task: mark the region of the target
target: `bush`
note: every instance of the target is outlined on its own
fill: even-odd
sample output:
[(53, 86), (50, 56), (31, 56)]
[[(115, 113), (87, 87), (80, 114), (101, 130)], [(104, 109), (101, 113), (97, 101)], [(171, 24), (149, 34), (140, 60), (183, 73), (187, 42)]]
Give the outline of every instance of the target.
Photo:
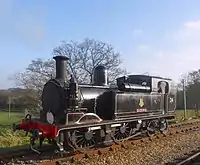
[(24, 131), (18, 131), (14, 132), (10, 129), (5, 128), (1, 128), (0, 131), (0, 147), (8, 147), (20, 145), (27, 144), (29, 143), (29, 139), (28, 135), (26, 138)]

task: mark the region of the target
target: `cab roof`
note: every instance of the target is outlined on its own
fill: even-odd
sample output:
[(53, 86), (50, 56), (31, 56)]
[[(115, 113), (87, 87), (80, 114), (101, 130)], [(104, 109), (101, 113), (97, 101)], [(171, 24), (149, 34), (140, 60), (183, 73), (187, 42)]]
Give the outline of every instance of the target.
[[(136, 75), (133, 75), (129, 74), (131, 75), (126, 75), (125, 77), (137, 77), (150, 78), (160, 79), (165, 80), (172, 81), (172, 79), (159, 76), (145, 75), (138, 75), (140, 74)], [(122, 77), (124, 77), (125, 76), (121, 76)], [(120, 77), (119, 76), (119, 78), (120, 78)]]

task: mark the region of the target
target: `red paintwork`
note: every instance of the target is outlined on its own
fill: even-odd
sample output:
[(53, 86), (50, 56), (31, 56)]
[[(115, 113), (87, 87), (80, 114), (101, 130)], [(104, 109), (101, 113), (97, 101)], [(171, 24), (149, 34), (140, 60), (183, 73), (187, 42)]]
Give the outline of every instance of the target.
[(58, 128), (56, 126), (48, 124), (49, 123), (43, 123), (38, 121), (30, 120), (26, 122), (23, 119), (21, 124), (19, 124), (19, 129), (25, 130), (26, 132), (27, 128), (29, 132), (36, 129), (40, 132), (42, 132), (42, 136), (45, 138), (52, 138), (56, 137), (58, 130)]

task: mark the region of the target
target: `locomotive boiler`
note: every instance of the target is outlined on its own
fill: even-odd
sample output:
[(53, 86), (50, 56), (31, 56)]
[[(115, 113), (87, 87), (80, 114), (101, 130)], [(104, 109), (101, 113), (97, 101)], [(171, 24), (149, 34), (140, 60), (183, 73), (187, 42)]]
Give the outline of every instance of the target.
[(75, 148), (93, 146), (100, 143), (107, 144), (108, 142), (122, 140), (131, 138), (143, 133), (147, 133), (149, 136), (153, 134), (157, 131), (165, 132), (168, 129), (167, 120), (174, 118), (174, 113), (176, 106), (176, 92), (171, 79), (145, 75), (129, 75), (120, 77), (116, 79), (116, 86), (111, 87), (108, 83), (107, 69), (101, 65), (97, 66), (94, 70), (93, 77), (93, 82), (90, 84), (78, 84), (72, 74), (70, 79), (68, 81), (67, 76), (66, 67), (68, 58), (64, 56), (55, 56), (54, 58), (56, 62), (56, 77), (48, 81), (44, 86), (42, 96), (42, 109), (40, 113), (40, 118), (33, 119), (30, 115), (26, 116), (25, 120), (14, 128), (18, 129), (22, 129), (28, 132), (32, 133), (31, 139), (31, 147), (36, 139), (40, 139), (40, 145), (45, 138), (54, 143), (59, 149), (61, 151), (70, 147)]

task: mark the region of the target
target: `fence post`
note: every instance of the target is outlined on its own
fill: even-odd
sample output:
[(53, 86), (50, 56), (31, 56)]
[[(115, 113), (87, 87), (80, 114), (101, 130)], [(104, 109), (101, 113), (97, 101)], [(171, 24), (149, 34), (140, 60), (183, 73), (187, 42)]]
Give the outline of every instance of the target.
[(11, 97), (9, 96), (8, 104), (9, 108), (8, 106), (9, 113), (8, 116), (9, 114), (9, 118), (10, 120), (10, 115), (11, 103)]
[(185, 81), (186, 80), (182, 79), (183, 87), (183, 91), (184, 105), (184, 117), (186, 120), (186, 105), (187, 107), (186, 102), (186, 96), (185, 85)]

